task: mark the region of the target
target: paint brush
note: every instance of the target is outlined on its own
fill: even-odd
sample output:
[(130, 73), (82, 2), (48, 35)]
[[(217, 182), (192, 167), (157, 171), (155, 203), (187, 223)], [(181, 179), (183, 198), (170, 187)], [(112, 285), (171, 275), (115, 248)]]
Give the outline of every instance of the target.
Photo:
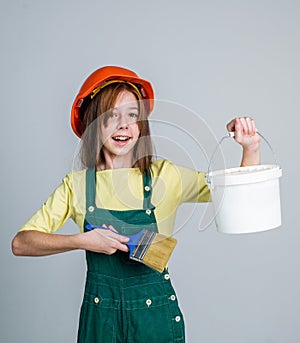
[[(125, 243), (129, 249), (129, 258), (136, 261), (140, 262), (157, 271), (161, 273), (164, 270), (177, 243), (176, 239), (156, 232), (150, 231), (146, 229), (142, 229), (141, 231), (134, 235), (128, 236), (129, 241)], [(85, 227), (89, 231), (95, 229), (109, 230), (108, 228), (101, 226), (87, 224)]]

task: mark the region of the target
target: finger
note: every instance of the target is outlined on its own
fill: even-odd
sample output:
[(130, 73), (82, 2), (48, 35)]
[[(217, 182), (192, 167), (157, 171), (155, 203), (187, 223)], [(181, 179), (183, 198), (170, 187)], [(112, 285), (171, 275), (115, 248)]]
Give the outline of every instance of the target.
[(253, 124), (255, 132), (256, 134), (257, 130), (257, 129), (255, 121), (253, 119)]
[(235, 139), (238, 143), (243, 144), (247, 141), (245, 141), (246, 137), (249, 137), (249, 129), (246, 117), (242, 117), (238, 118), (236, 127), (235, 132)]
[(248, 134), (252, 136), (255, 134), (255, 127), (253, 119), (250, 117), (246, 117), (246, 121), (248, 126)]
[(232, 120), (226, 125), (226, 127), (228, 132), (234, 132), (235, 130), (236, 118)]
[(252, 135), (255, 135), (257, 133), (256, 124), (255, 126), (255, 121), (251, 118), (252, 131)]
[(129, 238), (128, 237), (118, 233), (119, 232), (115, 232), (111, 230), (107, 230), (109, 231), (106, 231), (107, 238), (109, 238), (117, 241), (121, 243), (125, 243), (129, 241)]
[(247, 126), (247, 133), (248, 135), (252, 135), (252, 125), (251, 118), (249, 117), (245, 117), (245, 122)]
[(129, 241), (129, 238), (126, 236), (125, 236), (117, 233), (112, 236), (121, 243), (125, 243)]
[(117, 249), (123, 251), (124, 252), (128, 252), (129, 250), (128, 246), (124, 244), (118, 243), (116, 247)]
[(109, 225), (108, 228), (112, 231), (118, 233), (118, 231), (111, 225)]
[(124, 251), (128, 251), (129, 250), (124, 247), (127, 247), (125, 243), (127, 243), (129, 240), (129, 238), (125, 236), (118, 234), (113, 234), (112, 232), (112, 236), (108, 237), (110, 239), (116, 242), (117, 244), (117, 249)]
[(104, 224), (102, 224), (102, 227), (106, 228), (108, 227)]
[(245, 135), (249, 135), (249, 129), (247, 119), (244, 117), (240, 117), (242, 118), (239, 118), (241, 123), (242, 131), (243, 134)]
[[(109, 244), (112, 249), (115, 249), (120, 250), (126, 252), (130, 251), (129, 250), (127, 246), (127, 245), (124, 244), (125, 242), (124, 243), (120, 242), (118, 237), (112, 237), (108, 236), (107, 238), (110, 242)], [(124, 238), (126, 238), (125, 236)]]
[(243, 131), (243, 128), (240, 118), (236, 118), (235, 121), (235, 125), (234, 129), (235, 133), (235, 137), (238, 138), (242, 135)]

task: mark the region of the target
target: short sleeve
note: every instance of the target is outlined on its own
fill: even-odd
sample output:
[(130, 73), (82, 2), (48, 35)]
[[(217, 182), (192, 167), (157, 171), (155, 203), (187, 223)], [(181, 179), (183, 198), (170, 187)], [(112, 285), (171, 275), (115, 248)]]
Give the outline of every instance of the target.
[(71, 186), (70, 177), (67, 175), (62, 182), (54, 191), (44, 203), (40, 209), (20, 228), (20, 231), (30, 230), (34, 230), (43, 232), (48, 233), (53, 233), (59, 229), (65, 223), (67, 219), (72, 217), (73, 213), (72, 198), (72, 193)]
[(177, 165), (168, 160), (159, 160), (152, 165), (152, 169), (156, 186), (153, 196), (156, 204), (160, 204), (163, 202), (168, 202), (171, 207), (178, 207), (182, 203), (190, 203), (207, 202), (211, 201), (210, 190), (206, 182), (206, 173), (186, 167)]
[(185, 167), (179, 166), (175, 166), (178, 170), (181, 180), (182, 187), (181, 200), (182, 203), (189, 202), (207, 202), (211, 201), (210, 190), (206, 182), (205, 176), (206, 174), (204, 172), (198, 171)]

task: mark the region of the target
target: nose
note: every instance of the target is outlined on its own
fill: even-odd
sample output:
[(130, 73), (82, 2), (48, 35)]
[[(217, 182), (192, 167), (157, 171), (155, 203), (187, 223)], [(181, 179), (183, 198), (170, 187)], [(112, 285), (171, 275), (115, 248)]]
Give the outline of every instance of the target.
[(118, 129), (127, 129), (129, 125), (128, 120), (124, 114), (123, 114), (119, 116)]

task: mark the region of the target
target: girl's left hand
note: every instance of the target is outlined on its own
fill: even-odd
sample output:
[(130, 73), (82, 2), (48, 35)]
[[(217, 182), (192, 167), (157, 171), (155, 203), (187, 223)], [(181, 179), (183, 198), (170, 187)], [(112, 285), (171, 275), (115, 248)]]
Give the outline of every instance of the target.
[(228, 132), (233, 132), (234, 130), (235, 134), (234, 138), (241, 146), (242, 144), (243, 149), (255, 151), (259, 149), (260, 140), (260, 136), (257, 132), (255, 123), (253, 119), (249, 117), (241, 117), (239, 118), (235, 118), (232, 120), (227, 124), (227, 128)]

